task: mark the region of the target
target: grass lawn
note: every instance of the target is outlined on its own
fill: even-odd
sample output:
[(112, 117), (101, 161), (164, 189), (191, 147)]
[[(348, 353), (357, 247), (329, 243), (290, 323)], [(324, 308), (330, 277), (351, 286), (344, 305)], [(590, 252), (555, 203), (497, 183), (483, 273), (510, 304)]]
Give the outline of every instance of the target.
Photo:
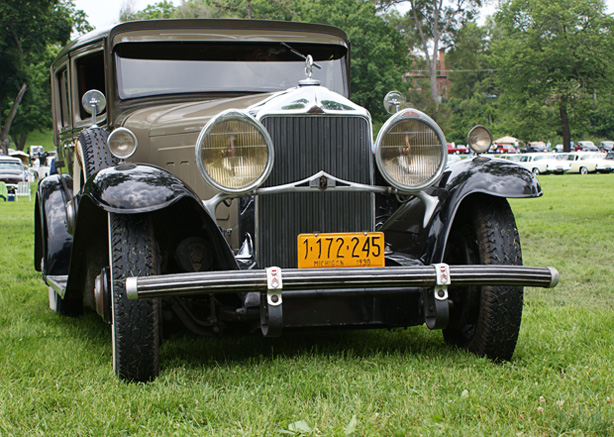
[(538, 199), (511, 201), (519, 226), (525, 265), (554, 265), (561, 273), (560, 285), (552, 290), (526, 289), (523, 322), (514, 360), (499, 365), (446, 346), (439, 331), (430, 331), (424, 326), (401, 330), (290, 335), (277, 339), (252, 338), (226, 339), (197, 338), (187, 334), (164, 342), (161, 349), (161, 376), (151, 384), (128, 384), (118, 381), (111, 368), (111, 330), (93, 312), (77, 319), (58, 317), (47, 307), (47, 290), (33, 266), (33, 201), (0, 202), (0, 287), (0, 434), (5, 435), (249, 435), (465, 435), (614, 435), (614, 291), (614, 174), (610, 175), (539, 176), (546, 195)]

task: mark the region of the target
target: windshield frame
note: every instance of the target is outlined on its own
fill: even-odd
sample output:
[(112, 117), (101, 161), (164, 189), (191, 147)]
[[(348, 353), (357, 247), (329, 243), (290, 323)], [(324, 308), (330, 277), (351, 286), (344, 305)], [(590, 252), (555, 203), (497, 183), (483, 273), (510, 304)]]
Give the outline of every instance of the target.
[[(305, 43), (282, 43), (274, 41), (255, 42), (201, 41), (150, 42), (131, 42), (119, 44), (114, 47), (113, 56), (118, 96), (121, 101), (179, 95), (210, 94), (256, 94), (282, 91), (297, 86), (298, 81), (305, 78), (305, 61), (290, 49), (308, 54), (315, 53), (314, 60), (322, 66), (322, 70), (313, 69), (313, 78), (323, 81), (322, 85), (344, 96), (349, 96), (348, 48), (339, 44)], [(142, 91), (127, 91), (131, 87), (136, 90), (135, 85), (143, 86), (144, 80), (151, 80), (151, 89)], [(283, 81), (272, 78), (273, 74), (283, 77)], [(209, 88), (203, 87), (205, 83), (212, 84)], [(327, 61), (326, 55), (333, 59)]]

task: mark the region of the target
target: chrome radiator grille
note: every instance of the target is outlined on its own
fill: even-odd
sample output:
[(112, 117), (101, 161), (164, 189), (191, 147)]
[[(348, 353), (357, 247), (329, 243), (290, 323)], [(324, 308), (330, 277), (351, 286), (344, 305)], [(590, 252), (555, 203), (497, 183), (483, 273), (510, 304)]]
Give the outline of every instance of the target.
[[(366, 184), (371, 183), (372, 154), (369, 123), (361, 117), (313, 116), (295, 117), (265, 117), (262, 121), (270, 134), (275, 148), (275, 166), (264, 186), (273, 186), (302, 180), (322, 170), (341, 179)], [(370, 193), (348, 193), (315, 192), (311, 193), (290, 193), (259, 196), (256, 201), (256, 253), (259, 267), (275, 265), (282, 267), (297, 267), (296, 239), (299, 233), (372, 231), (374, 224), (374, 195)]]

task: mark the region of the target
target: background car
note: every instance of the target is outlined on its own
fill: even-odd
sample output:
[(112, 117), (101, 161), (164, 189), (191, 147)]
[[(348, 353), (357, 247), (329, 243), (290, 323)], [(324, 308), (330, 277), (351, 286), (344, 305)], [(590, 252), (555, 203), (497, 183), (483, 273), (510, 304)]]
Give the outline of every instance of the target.
[(518, 164), (526, 168), (536, 175), (542, 173), (557, 172), (559, 160), (558, 162), (552, 153), (527, 153), (521, 155), (518, 161)]
[(518, 153), (518, 150), (511, 144), (496, 144), (494, 145), (494, 149), (495, 153)]
[(29, 178), (29, 173), (26, 167), (24, 166), (19, 158), (0, 156), (0, 181), (4, 182), (8, 185), (16, 185), (20, 182), (28, 182)]
[(599, 148), (606, 152), (611, 152), (614, 147), (614, 141), (601, 141), (599, 145)]
[(567, 156), (566, 160), (570, 164), (569, 173), (577, 173), (585, 175), (587, 174), (596, 172), (597, 165), (606, 155), (602, 153), (588, 152), (576, 151), (578, 152), (570, 152)]
[(596, 167), (596, 171), (600, 173), (609, 173), (613, 171), (614, 169), (614, 152), (610, 152), (606, 154), (606, 156), (598, 160)]
[(579, 141), (576, 146), (575, 149), (576, 151), (593, 152), (599, 152), (599, 148), (591, 141)]
[(528, 142), (526, 148), (527, 152), (532, 153), (541, 153), (550, 152), (550, 151), (544, 142), (540, 141), (536, 141), (538, 142)]

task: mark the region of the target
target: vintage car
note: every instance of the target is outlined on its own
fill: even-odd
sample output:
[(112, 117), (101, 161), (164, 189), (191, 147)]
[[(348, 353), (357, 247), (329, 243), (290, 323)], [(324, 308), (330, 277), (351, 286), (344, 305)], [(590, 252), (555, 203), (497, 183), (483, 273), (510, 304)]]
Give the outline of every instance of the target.
[(29, 182), (29, 173), (27, 169), (19, 158), (2, 155), (0, 158), (0, 181), (12, 187), (16, 187), (19, 182)]
[(596, 171), (599, 173), (611, 173), (614, 169), (614, 152), (608, 152), (605, 156), (598, 160), (596, 167)]
[(584, 175), (597, 172), (597, 165), (602, 162), (606, 155), (605, 153), (576, 151), (578, 152), (571, 152), (568, 154), (566, 159), (570, 166), (568, 172), (569, 173), (578, 173)]
[(388, 328), (422, 325), (441, 330), (447, 343), (496, 360), (510, 360), (517, 341), (523, 305), (523, 286), (553, 287), (559, 279), (554, 268), (523, 266), (517, 228), (506, 198), (535, 198), (543, 193), (533, 173), (515, 164), (476, 155), (490, 148), (493, 137), (479, 125), (467, 135), (475, 156), (446, 168), (447, 144), (441, 128), (423, 112), (404, 107), (400, 93), (389, 93), (384, 102), (392, 114), (373, 142), (371, 112), (349, 100), (350, 43), (344, 31), (326, 25), (248, 20), (165, 20), (126, 23), (78, 38), (60, 52), (51, 69), (53, 113), (59, 173), (41, 180), (36, 194), (35, 263), (49, 289), (49, 306), (59, 314), (78, 315), (92, 307), (111, 326), (114, 370), (120, 379), (146, 381), (158, 376), (161, 333), (182, 327), (205, 336), (252, 335), (274, 336), (306, 330)]
[(562, 174), (569, 170), (569, 162), (557, 159), (554, 153), (524, 153), (526, 154), (521, 154), (518, 160), (518, 164), (526, 168), (531, 171), (536, 175), (543, 173), (555, 173)]

